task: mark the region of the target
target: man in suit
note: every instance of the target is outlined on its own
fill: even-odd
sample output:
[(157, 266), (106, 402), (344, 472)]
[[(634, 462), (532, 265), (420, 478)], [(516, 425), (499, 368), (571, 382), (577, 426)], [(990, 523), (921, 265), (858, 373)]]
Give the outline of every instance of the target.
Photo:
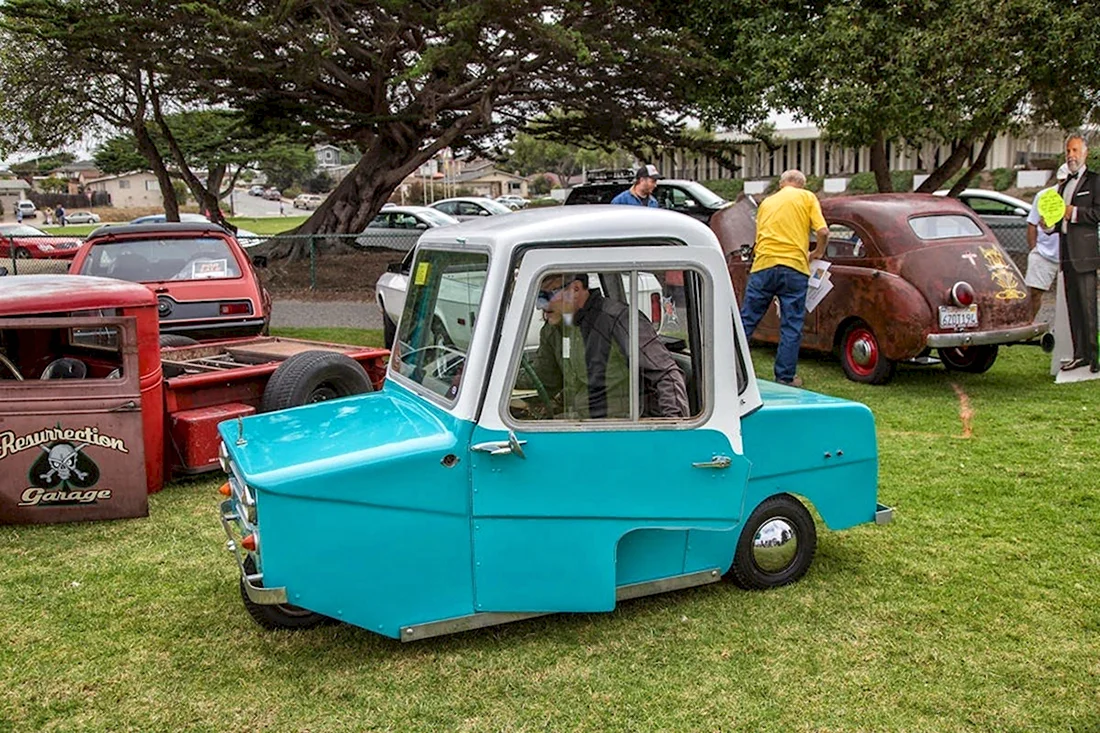
[(1100, 222), (1100, 175), (1086, 168), (1088, 148), (1083, 136), (1074, 134), (1066, 140), (1066, 164), (1070, 174), (1059, 189), (1066, 204), (1064, 218), (1060, 227), (1060, 244), (1061, 264), (1066, 290), (1066, 297), (1073, 348), (1073, 359), (1061, 367), (1064, 372), (1088, 366), (1092, 372), (1100, 372), (1097, 338), (1098, 331), (1097, 308), (1097, 270), (1100, 266), (1100, 238), (1097, 233)]

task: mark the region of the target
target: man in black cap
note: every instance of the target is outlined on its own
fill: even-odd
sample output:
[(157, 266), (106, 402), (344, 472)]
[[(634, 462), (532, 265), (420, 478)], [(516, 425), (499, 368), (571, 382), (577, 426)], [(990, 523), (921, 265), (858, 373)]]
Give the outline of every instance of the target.
[(639, 168), (635, 175), (635, 181), (632, 187), (622, 192), (612, 199), (611, 204), (639, 206), (657, 208), (658, 204), (656, 200), (652, 195), (660, 178), (657, 168), (650, 164)]

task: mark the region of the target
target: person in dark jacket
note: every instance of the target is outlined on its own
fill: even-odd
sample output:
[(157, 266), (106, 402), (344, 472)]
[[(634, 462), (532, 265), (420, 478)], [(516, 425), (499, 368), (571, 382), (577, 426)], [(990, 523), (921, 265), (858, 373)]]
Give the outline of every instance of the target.
[(1071, 135), (1066, 142), (1066, 165), (1070, 173), (1059, 189), (1066, 205), (1060, 231), (1061, 262), (1073, 349), (1073, 359), (1060, 367), (1064, 372), (1088, 366), (1092, 373), (1100, 372), (1100, 358), (1098, 354), (1097, 281), (1097, 269), (1100, 265), (1100, 253), (1097, 226), (1100, 221), (1100, 175), (1086, 168), (1088, 148), (1082, 135)]
[[(535, 358), (535, 371), (548, 390), (564, 406), (564, 417), (573, 419), (630, 418), (630, 340), (629, 336), (630, 310), (625, 304), (604, 297), (599, 290), (589, 290), (587, 274), (550, 276), (544, 283), (539, 305), (546, 313), (546, 322), (540, 335), (540, 346)], [(638, 322), (642, 417), (688, 417), (689, 409), (684, 375), (660, 340), (651, 322), (639, 311)]]

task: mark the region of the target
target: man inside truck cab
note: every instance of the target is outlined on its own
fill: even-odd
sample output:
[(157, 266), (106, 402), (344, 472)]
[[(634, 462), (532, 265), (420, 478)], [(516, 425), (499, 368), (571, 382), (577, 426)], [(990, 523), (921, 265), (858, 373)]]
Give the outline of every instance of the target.
[[(534, 375), (525, 375), (532, 382), (536, 376), (561, 412), (554, 417), (570, 419), (630, 418), (629, 326), (631, 314), (627, 304), (606, 297), (597, 289), (589, 289), (589, 275), (579, 274), (552, 274), (543, 281), (537, 304), (544, 311), (545, 319), (533, 365)], [(684, 374), (659, 339), (653, 325), (640, 311), (638, 317), (642, 418), (686, 417), (690, 415)]]

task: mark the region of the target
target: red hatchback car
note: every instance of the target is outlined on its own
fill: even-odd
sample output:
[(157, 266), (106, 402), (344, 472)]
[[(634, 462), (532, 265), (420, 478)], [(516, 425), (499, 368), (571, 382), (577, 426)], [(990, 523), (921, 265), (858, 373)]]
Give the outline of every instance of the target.
[[(802, 349), (836, 353), (847, 376), (854, 381), (881, 384), (891, 380), (898, 362), (917, 359), (922, 363), (934, 363), (933, 353), (947, 369), (977, 373), (987, 371), (996, 359), (999, 346), (1037, 339), (1049, 330), (1047, 323), (1032, 323), (1029, 291), (1011, 258), (1005, 254), (993, 233), (972, 210), (955, 199), (921, 194), (882, 194), (825, 198), (820, 203), (831, 233), (826, 255), (830, 288), (804, 321)], [(735, 291), (743, 296), (751, 260), (753, 233), (752, 208), (737, 203), (713, 216), (711, 224), (726, 252)], [(756, 340), (779, 343), (778, 317), (773, 307), (753, 334)]]
[(19, 223), (0, 224), (0, 258), (35, 259), (66, 259), (73, 258), (82, 243), (80, 238), (53, 236), (33, 226)]
[(70, 266), (70, 273), (113, 278), (145, 284), (157, 295), (161, 334), (174, 334), (198, 340), (215, 340), (258, 335), (267, 331), (271, 310), (270, 296), (260, 283), (252, 263), (234, 237), (213, 223), (185, 222), (100, 227), (90, 235)]

